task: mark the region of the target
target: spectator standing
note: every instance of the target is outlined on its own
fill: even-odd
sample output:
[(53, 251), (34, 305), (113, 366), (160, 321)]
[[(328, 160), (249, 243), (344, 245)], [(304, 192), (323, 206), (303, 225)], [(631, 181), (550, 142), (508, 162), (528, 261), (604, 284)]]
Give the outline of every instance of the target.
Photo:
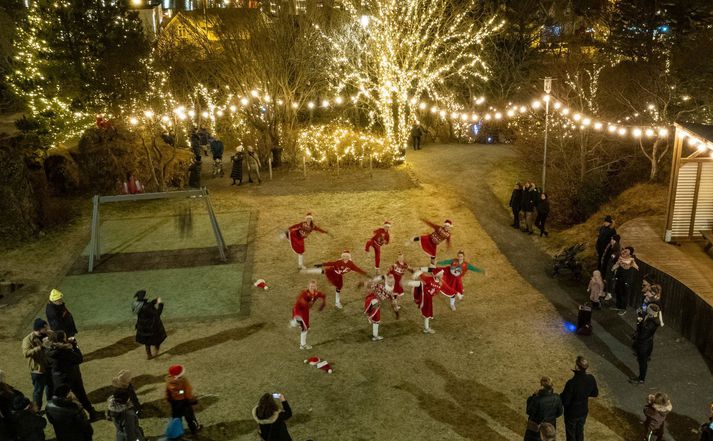
[(214, 177), (218, 176), (222, 177), (224, 176), (224, 172), (222, 163), (222, 159), (224, 151), (224, 146), (223, 142), (216, 138), (209, 138), (209, 143), (212, 156), (214, 163), (213, 175)]
[(540, 198), (537, 204), (536, 211), (537, 209), (537, 215), (535, 221), (535, 226), (537, 226), (540, 231), (540, 237), (544, 236), (542, 235), (548, 236), (548, 232), (547, 232), (545, 227), (546, 221), (550, 211), (550, 205), (548, 197), (546, 193), (540, 193)]
[(625, 315), (629, 300), (632, 296), (635, 272), (638, 268), (635, 259), (633, 247), (625, 247), (622, 251), (617, 262), (612, 268), (614, 275), (614, 288), (616, 296), (616, 308), (621, 316)]
[(194, 414), (193, 405), (197, 404), (197, 401), (193, 394), (192, 387), (188, 379), (184, 376), (185, 370), (182, 365), (172, 365), (169, 368), (166, 378), (166, 398), (171, 407), (172, 418), (185, 419), (192, 434), (196, 434), (202, 427), (198, 422)]
[(539, 198), (537, 190), (534, 183), (528, 183), (525, 190), (523, 190), (523, 198), (524, 202), (522, 208), (525, 213), (526, 231), (529, 234), (533, 234), (534, 232), (533, 226), (535, 218), (535, 212), (537, 205), (538, 198)]
[(151, 359), (159, 354), (160, 346), (167, 336), (161, 317), (164, 306), (160, 297), (149, 301), (146, 300), (146, 290), (139, 290), (134, 296), (135, 299), (132, 305), (132, 310), (137, 316), (137, 321), (135, 326), (136, 332), (136, 341), (145, 346), (147, 359)]
[(144, 433), (139, 424), (138, 415), (131, 402), (128, 391), (124, 389), (116, 390), (109, 398), (107, 402), (107, 418), (113, 422), (116, 430), (116, 441), (145, 441)]
[(522, 195), (523, 191), (521, 183), (517, 181), (511, 195), (509, 206), (512, 210), (513, 216), (513, 223), (511, 226), (518, 229), (520, 228), (520, 214), (522, 202)]
[(421, 149), (421, 142), (423, 134), (423, 131), (420, 124), (421, 123), (417, 123), (413, 125), (411, 130), (411, 134), (413, 145), (413, 150), (415, 151)]
[(63, 331), (57, 331), (50, 337), (47, 354), (48, 358), (48, 363), (52, 371), (52, 380), (55, 390), (62, 385), (66, 385), (89, 414), (91, 420), (96, 420), (99, 416), (93, 407), (87, 396), (83, 382), (80, 365), (83, 361), (83, 356), (74, 337), (68, 340)]
[(70, 388), (65, 384), (61, 384), (55, 387), (54, 396), (47, 404), (46, 409), (47, 419), (53, 426), (56, 435), (57, 441), (92, 441), (93, 435), (93, 429), (80, 404), (69, 397)]
[(48, 365), (46, 352), (43, 343), (49, 334), (48, 323), (38, 317), (33, 324), (33, 331), (23, 339), (21, 348), (23, 355), (28, 361), (33, 387), (33, 401), (38, 411), (42, 408), (42, 398), (44, 392), (48, 401), (52, 398), (52, 378), (51, 371)]
[(648, 395), (647, 403), (643, 410), (646, 419), (644, 423), (645, 428), (644, 437), (644, 441), (663, 441), (664, 439), (666, 417), (672, 410), (672, 403), (666, 394), (660, 392)]
[(193, 127), (191, 131), (190, 138), (190, 146), (195, 158), (200, 158), (201, 154), (200, 139), (196, 127)]
[(711, 403), (709, 410), (709, 416), (708, 421), (701, 426), (700, 430), (701, 434), (700, 441), (713, 441), (713, 403)]
[(67, 308), (63, 298), (63, 293), (56, 289), (52, 289), (49, 298), (49, 302), (46, 307), (46, 314), (50, 329), (55, 332), (59, 331), (63, 331), (68, 338), (74, 337), (78, 332), (72, 315)]
[(256, 407), (253, 408), (252, 415), (259, 426), (259, 432), (260, 436), (263, 441), (292, 441), (285, 422), (292, 416), (292, 411), (288, 403), (283, 394), (274, 394), (264, 393), (260, 399)]
[(201, 171), (202, 165), (201, 156), (199, 155), (194, 157), (191, 161), (188, 170), (189, 171), (188, 182), (189, 187), (194, 188), (201, 188)]
[(201, 126), (197, 132), (197, 134), (199, 141), (200, 146), (205, 156), (208, 156), (208, 147), (210, 134), (206, 128)]
[(620, 236), (616, 234), (613, 235), (602, 256), (602, 261), (599, 265), (599, 269), (605, 281), (605, 291), (609, 300), (615, 291), (615, 275), (613, 269), (621, 254)]
[(644, 384), (648, 367), (648, 363), (653, 350), (654, 342), (654, 337), (656, 330), (661, 326), (660, 317), (660, 308), (656, 305), (650, 305), (647, 310), (645, 318), (639, 318), (634, 336), (632, 345), (639, 367), (639, 376), (630, 379), (629, 382), (633, 384)]
[(589, 292), (590, 296), (590, 300), (592, 304), (592, 309), (601, 309), (601, 300), (604, 295), (604, 282), (602, 279), (601, 274), (599, 270), (594, 270), (589, 283), (587, 291)]
[[(600, 226), (598, 230), (598, 234), (596, 244), (596, 249), (599, 262), (602, 262), (602, 258), (606, 248), (612, 237), (616, 234), (616, 230), (614, 226), (614, 219), (609, 215), (604, 217), (602, 226)], [(601, 272), (603, 268), (600, 267)]]
[(0, 435), (3, 436), (0, 440), (13, 440), (15, 435), (15, 427), (11, 417), (12, 413), (14, 400), (18, 397), (24, 397), (21, 392), (6, 383), (5, 371), (0, 370), (0, 419)]
[(16, 396), (13, 402), (13, 412), (12, 419), (16, 434), (16, 441), (45, 441), (44, 427), (48, 424), (45, 418), (38, 414), (30, 400), (23, 396)]
[(247, 147), (247, 156), (246, 160), (247, 162), (248, 182), (253, 183), (252, 175), (254, 171), (255, 172), (258, 183), (261, 183), (260, 173), (260, 169), (261, 165), (257, 154), (252, 147)]
[(541, 441), (556, 441), (556, 428), (552, 424), (546, 423), (542, 423), (539, 430)]
[(540, 381), (541, 388), (527, 399), (527, 404), (526, 409), (528, 417), (527, 428), (525, 434), (524, 441), (540, 441), (540, 436), (539, 431), (541, 423), (548, 423), (556, 427), (556, 419), (561, 416), (563, 412), (563, 408), (560, 396), (554, 393), (552, 379), (548, 377), (542, 377)]
[(566, 441), (584, 441), (584, 427), (588, 414), (588, 406), (589, 398), (593, 398), (598, 396), (598, 390), (597, 383), (594, 377), (586, 372), (589, 366), (588, 361), (582, 356), (578, 356), (575, 363), (574, 375), (566, 384), (563, 391), (560, 395), (564, 410), (564, 414), (566, 437)]
[(114, 392), (125, 391), (134, 410), (138, 414), (141, 412), (141, 404), (137, 396), (132, 380), (132, 376), (130, 371), (122, 369), (112, 380), (112, 385), (114, 388)]
[(231, 177), (233, 181), (231, 185), (239, 184), (236, 185), (241, 185), (243, 177), (243, 162), (245, 154), (244, 154), (242, 146), (236, 147), (236, 152), (231, 158), (232, 165), (230, 177)]

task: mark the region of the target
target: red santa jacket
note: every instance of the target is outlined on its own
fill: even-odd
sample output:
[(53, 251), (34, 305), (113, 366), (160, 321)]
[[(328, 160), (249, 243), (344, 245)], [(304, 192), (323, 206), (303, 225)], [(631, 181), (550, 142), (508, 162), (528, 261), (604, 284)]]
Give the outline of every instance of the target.
[(321, 310), (325, 307), (325, 303), (326, 297), (322, 292), (318, 291), (313, 292), (308, 289), (304, 289), (306, 290), (301, 291), (297, 298), (295, 305), (295, 308), (301, 309), (302, 308), (310, 308), (315, 304), (318, 299), (322, 299), (322, 303), (319, 309)]
[(312, 231), (318, 231), (326, 234), (326, 231), (317, 226), (312, 222), (303, 221), (303, 222), (293, 225), (289, 227), (289, 231), (297, 233), (297, 236), (303, 239), (307, 237)]
[(367, 273), (356, 265), (351, 259), (345, 262), (341, 259), (336, 261), (323, 263), (322, 266), (332, 273), (341, 275), (353, 271), (363, 275), (367, 275)]
[(450, 232), (446, 231), (444, 227), (425, 220), (423, 221), (428, 224), (434, 231), (428, 235), (430, 240), (432, 244), (437, 245), (445, 241), (450, 242), (451, 234)]
[(382, 246), (389, 243), (390, 239), (389, 232), (384, 228), (381, 228), (374, 230), (373, 235), (370, 241), (373, 245)]

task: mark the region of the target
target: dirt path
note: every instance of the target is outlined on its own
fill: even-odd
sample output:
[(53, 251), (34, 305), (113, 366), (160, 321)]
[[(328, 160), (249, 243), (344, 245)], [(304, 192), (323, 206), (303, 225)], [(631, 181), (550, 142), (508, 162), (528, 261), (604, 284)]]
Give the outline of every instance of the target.
[[(661, 391), (669, 393), (674, 404), (674, 412), (669, 418), (669, 430), (676, 439), (690, 439), (690, 429), (697, 427), (713, 394), (713, 376), (696, 348), (672, 329), (664, 326), (656, 335), (654, 351), (645, 386), (632, 386), (625, 380), (639, 369), (629, 347), (635, 319), (630, 311), (623, 319), (611, 311), (605, 310), (595, 313), (593, 337), (581, 337), (571, 334), (570, 339), (598, 370), (600, 381), (606, 384), (609, 395), (619, 407), (633, 418), (639, 415), (646, 394)], [(414, 166), (419, 178), (424, 184), (437, 186), (446, 185), (468, 205), (483, 228), (522, 277), (542, 294), (554, 306), (562, 321), (576, 323), (577, 306), (588, 299), (584, 287), (571, 281), (550, 279), (545, 270), (552, 259), (534, 244), (533, 238), (511, 228), (511, 214), (504, 209), (489, 185), (487, 178), (492, 168), (515, 156), (512, 149), (506, 146), (475, 146), (452, 145), (448, 146), (431, 146), (420, 152), (409, 152), (409, 160)]]
[[(147, 406), (142, 425), (148, 435), (160, 435), (169, 411), (162, 397), (163, 375), (168, 365), (183, 362), (201, 400), (197, 415), (206, 428), (198, 439), (214, 441), (256, 439), (250, 410), (262, 392), (284, 392), (296, 413), (289, 424), (294, 440), (489, 440), (521, 440), (526, 421), (524, 410), (526, 397), (536, 390), (540, 374), (552, 375), (559, 390), (569, 377), (575, 355), (588, 354), (602, 386), (602, 397), (594, 401), (586, 430), (590, 440), (632, 440), (639, 431), (638, 416), (647, 388), (635, 389), (629, 403), (621, 395), (633, 393), (607, 352), (601, 353), (564, 330), (562, 317), (576, 304), (565, 290), (547, 279), (539, 280), (531, 262), (545, 262), (545, 256), (531, 255), (532, 243), (507, 228), (497, 229), (507, 215), (493, 199), (484, 180), (487, 167), (507, 152), (501, 147), (427, 147), (398, 169), (367, 171), (310, 172), (306, 180), (298, 173), (282, 173), (271, 182), (239, 188), (208, 180), (216, 212), (247, 209), (257, 213), (257, 228), (249, 244), (252, 248), (252, 278), (267, 278), (271, 290), (248, 292), (250, 315), (244, 319), (216, 320), (195, 319), (166, 321), (169, 336), (158, 359), (147, 362), (133, 339), (132, 326), (111, 326), (98, 330), (80, 330), (79, 339), (87, 361), (81, 366), (87, 390), (99, 409), (103, 409), (112, 376), (120, 369), (129, 367), (137, 378), (138, 393)], [(299, 334), (287, 326), (294, 299), (310, 278), (296, 273), (296, 259), (278, 233), (299, 220), (307, 210), (314, 212), (316, 222), (332, 233), (308, 238), (306, 260), (310, 264), (335, 259), (343, 249), (351, 249), (357, 264), (369, 269), (373, 261), (363, 251), (365, 238), (385, 219), (393, 220), (393, 242), (384, 249), (383, 262), (391, 263), (400, 249), (412, 265), (422, 266), (428, 261), (416, 245), (404, 246), (408, 238), (428, 231), (419, 219), (452, 219), (455, 224), (454, 249), (440, 253), (445, 259), (461, 248), (467, 251), (476, 265), (486, 269), (485, 275), (469, 274), (465, 280), (466, 297), (452, 313), (443, 298), (435, 299), (434, 335), (423, 335), (420, 315), (406, 295), (400, 320), (384, 310), (381, 342), (371, 342), (370, 328), (362, 312), (364, 293), (354, 286), (358, 278), (348, 275), (343, 294), (344, 311), (333, 309), (333, 292), (321, 277), (319, 285), (328, 295), (327, 309), (313, 312), (310, 342), (315, 348), (307, 353), (298, 349)], [(2, 266), (22, 268), (29, 275), (63, 259), (71, 263), (86, 242), (86, 234), (76, 229), (54, 235), (0, 259)], [(699, 359), (690, 357), (690, 375), (674, 371), (663, 377), (664, 366), (680, 366), (673, 358), (690, 354), (685, 343), (655, 349), (651, 385), (666, 384), (678, 413), (683, 407), (688, 378), (704, 378)], [(29, 374), (15, 335), (4, 335), (0, 345), (0, 368), (8, 372), (8, 382), (30, 393)], [(598, 332), (601, 348), (611, 347), (620, 365), (634, 366), (618, 336)], [(330, 360), (335, 370), (331, 376), (302, 363), (313, 354)], [(101, 420), (94, 424), (96, 440), (112, 440), (113, 426)], [(39, 291), (25, 302), (40, 305), (46, 300), (46, 292)], [(706, 389), (688, 394), (699, 401), (712, 394)], [(115, 313), (127, 316), (131, 293), (115, 293), (127, 297), (127, 309)], [(148, 209), (135, 206), (131, 213), (145, 215)], [(703, 417), (692, 407), (684, 415)], [(672, 420), (692, 423), (676, 414)], [(163, 214), (153, 205), (149, 214)], [(63, 254), (52, 257), (60, 246)]]

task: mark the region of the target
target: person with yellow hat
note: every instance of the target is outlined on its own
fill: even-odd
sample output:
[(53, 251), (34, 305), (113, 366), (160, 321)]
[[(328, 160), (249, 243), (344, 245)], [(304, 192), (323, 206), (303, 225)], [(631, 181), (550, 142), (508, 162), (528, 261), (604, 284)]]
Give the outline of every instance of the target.
[(74, 337), (78, 332), (72, 315), (65, 305), (62, 292), (56, 289), (52, 289), (49, 296), (49, 301), (46, 307), (46, 312), (47, 320), (52, 331), (63, 331), (68, 338)]

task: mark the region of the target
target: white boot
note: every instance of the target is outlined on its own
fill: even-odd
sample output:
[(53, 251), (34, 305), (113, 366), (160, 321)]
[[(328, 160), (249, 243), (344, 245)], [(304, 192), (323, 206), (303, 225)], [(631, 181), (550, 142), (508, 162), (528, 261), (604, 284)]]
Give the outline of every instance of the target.
[(300, 335), (300, 349), (303, 350), (307, 350), (312, 349), (312, 346), (308, 345), (307, 342), (307, 337), (308, 331), (302, 331)]
[(306, 268), (304, 266), (304, 258), (303, 254), (298, 254), (298, 269), (302, 270), (302, 269)]
[(430, 318), (424, 318), (424, 328), (423, 332), (427, 334), (434, 334), (435, 332), (434, 330), (430, 328), (429, 323)]
[(341, 303), (340, 302), (340, 294), (339, 292), (335, 292), (335, 307), (338, 309), (343, 309), (343, 307)]
[(459, 293), (457, 294), (456, 295), (457, 299), (460, 301), (464, 300), (463, 299), (463, 294)]
[(456, 300), (455, 296), (449, 298), (450, 304), (450, 308), (452, 311), (456, 311), (455, 300)]
[(291, 328), (295, 328), (298, 327), (298, 323), (296, 319), (292, 318), (294, 319), (290, 320), (289, 325)]
[(383, 337), (379, 336), (379, 325), (378, 323), (374, 323), (373, 325), (372, 323), (372, 333), (373, 335), (372, 340), (374, 341), (378, 341), (383, 340)]

